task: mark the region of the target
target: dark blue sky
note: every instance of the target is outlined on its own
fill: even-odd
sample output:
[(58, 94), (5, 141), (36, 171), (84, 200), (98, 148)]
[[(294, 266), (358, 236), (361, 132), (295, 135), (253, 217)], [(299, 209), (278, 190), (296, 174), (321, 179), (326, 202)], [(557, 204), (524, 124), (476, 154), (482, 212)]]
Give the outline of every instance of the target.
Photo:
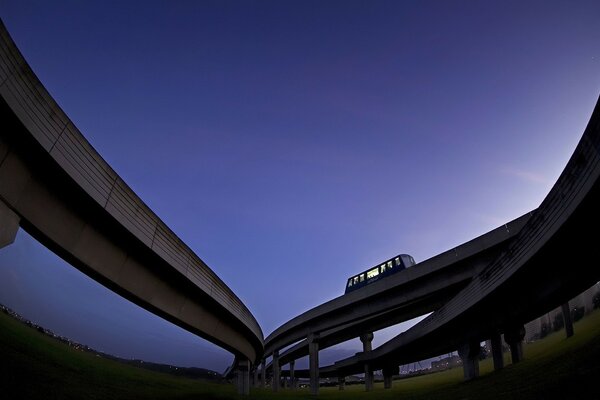
[[(240, 1), (120, 2), (0, 0), (0, 16), (41, 81), (97, 150), (156, 213), (237, 293), (256, 317), (266, 335), (285, 321), (312, 307), (342, 294), (346, 277), (399, 253), (411, 253), (418, 262), (462, 243), (538, 206), (556, 179), (580, 137), (600, 91), (600, 1)], [(231, 355), (135, 307), (71, 268), (21, 231), (15, 245), (0, 251), (0, 302), (62, 334), (116, 355), (223, 370), (231, 361)], [(325, 362), (336, 352), (354, 353), (360, 345), (354, 340), (323, 354)], [(376, 334), (376, 346), (399, 328)]]

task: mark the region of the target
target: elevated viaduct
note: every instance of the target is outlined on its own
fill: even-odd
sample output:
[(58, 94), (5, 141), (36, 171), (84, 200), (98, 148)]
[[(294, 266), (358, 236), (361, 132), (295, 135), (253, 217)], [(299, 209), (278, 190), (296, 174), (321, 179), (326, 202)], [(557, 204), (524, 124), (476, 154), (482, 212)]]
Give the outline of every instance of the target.
[(259, 325), (246, 306), (200, 258), (161, 221), (101, 157), (57, 104), (34, 74), (10, 37), (4, 25), (0, 24), (0, 246), (11, 244), (20, 227), (69, 263), (108, 288), (153, 313), (232, 352), (236, 357), (240, 374), (240, 391), (247, 394), (249, 385), (248, 368), (263, 354), (263, 335)]
[[(312, 309), (294, 318), (275, 330), (265, 339), (265, 356), (273, 356), (273, 361), (267, 365), (263, 362), (262, 376), (264, 380), (269, 370), (273, 370), (274, 382), (278, 379), (280, 366), (288, 363), (293, 370), (295, 360), (308, 354), (315, 365), (318, 363), (318, 351), (353, 338), (362, 337), (365, 346), (370, 346), (373, 331), (379, 330), (433, 311), (438, 309), (467, 285), (474, 276), (506, 249), (507, 244), (516, 236), (530, 218), (531, 212), (516, 219), (472, 240), (391, 276), (339, 297)], [(312, 379), (316, 381), (319, 377), (317, 368), (312, 367)], [(297, 343), (279, 354), (279, 350), (296, 342)]]
[[(446, 259), (448, 284), (446, 296), (436, 294), (444, 291), (441, 286), (430, 286), (432, 297), (424, 301), (433, 313), (415, 326), (376, 349), (371, 348), (372, 332), (384, 326), (378, 318), (385, 307), (390, 311), (387, 317), (394, 323), (411, 317), (408, 310), (419, 301), (411, 296), (411, 290), (421, 291), (428, 286), (422, 281), (413, 289), (404, 285), (421, 269), (424, 277), (435, 280), (435, 272), (425, 261), (411, 269), (319, 306), (287, 322), (266, 338), (265, 354), (273, 354), (273, 375), (277, 378), (280, 364), (279, 349), (301, 338), (306, 338), (282, 353), (286, 362), (292, 363), (295, 358), (309, 353), (309, 371), (298, 371), (303, 375), (310, 374), (312, 394), (317, 394), (319, 376), (336, 376), (343, 382), (343, 376), (364, 372), (368, 391), (372, 385), (372, 371), (383, 369), (387, 388), (398, 365), (458, 350), (465, 367), (465, 379), (478, 375), (477, 356), (480, 341), (491, 338), (496, 368), (502, 368), (500, 333), (510, 345), (513, 359), (517, 363), (522, 356), (521, 344), (524, 323), (562, 304), (600, 279), (600, 270), (591, 265), (599, 254), (594, 235), (589, 235), (600, 222), (600, 210), (597, 206), (600, 194), (600, 153), (600, 108), (597, 104), (586, 129), (574, 153), (560, 177), (538, 209), (533, 211), (530, 218), (521, 217), (519, 227), (513, 233), (495, 241), (496, 248), (494, 252), (479, 247), (466, 258), (477, 264), (474, 268), (456, 269), (444, 254), (433, 258)], [(321, 334), (325, 339), (326, 345), (360, 335), (364, 352), (326, 367), (318, 368), (318, 354)], [(454, 278), (467, 271), (472, 273), (462, 277), (463, 286), (452, 287)], [(388, 298), (390, 287), (402, 288), (394, 298)], [(478, 243), (493, 231), (464, 245)], [(415, 312), (425, 311), (424, 307), (415, 306)], [(383, 298), (385, 306), (377, 307)]]

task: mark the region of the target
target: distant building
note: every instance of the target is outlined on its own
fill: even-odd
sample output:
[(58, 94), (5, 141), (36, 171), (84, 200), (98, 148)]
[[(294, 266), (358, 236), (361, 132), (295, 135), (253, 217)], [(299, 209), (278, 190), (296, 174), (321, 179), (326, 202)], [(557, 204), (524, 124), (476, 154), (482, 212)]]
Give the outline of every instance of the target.
[(431, 369), (435, 371), (439, 371), (454, 368), (462, 365), (462, 361), (458, 355), (454, 355), (447, 357), (443, 358), (437, 361), (431, 361)]
[[(530, 342), (537, 340), (544, 337), (548, 334), (563, 327), (563, 316), (561, 306), (551, 311), (526, 324), (525, 327), (526, 330), (525, 341)], [(593, 286), (569, 301), (569, 306), (573, 319), (576, 320), (584, 315), (589, 313), (595, 308), (594, 297), (600, 296), (600, 281)], [(596, 297), (596, 302), (599, 300)]]

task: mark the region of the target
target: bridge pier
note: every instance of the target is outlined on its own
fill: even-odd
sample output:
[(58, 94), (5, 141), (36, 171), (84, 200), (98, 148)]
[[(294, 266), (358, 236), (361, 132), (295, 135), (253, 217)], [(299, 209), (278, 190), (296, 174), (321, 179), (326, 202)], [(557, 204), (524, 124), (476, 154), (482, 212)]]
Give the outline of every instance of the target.
[(295, 360), (293, 360), (289, 362), (290, 368), (290, 389), (292, 390), (296, 389), (295, 372)]
[(345, 376), (338, 376), (338, 387), (340, 391), (346, 390), (345, 389)]
[(319, 375), (319, 358), (318, 360), (319, 352), (319, 334), (310, 334), (307, 339), (308, 339), (309, 349), (309, 359), (310, 381), (310, 395), (318, 395), (320, 382)]
[[(363, 352), (366, 356), (372, 349), (372, 341), (374, 337), (373, 333), (369, 332), (361, 335), (360, 339), (363, 345)], [(365, 387), (366, 391), (373, 391), (373, 372), (371, 367), (369, 363), (366, 363), (364, 367), (365, 375)]]
[(393, 376), (394, 375), (398, 373), (398, 366), (388, 366), (383, 369), (384, 383), (384, 389), (390, 389), (392, 388), (392, 384)]
[(561, 305), (561, 308), (563, 316), (564, 323), (566, 335), (567, 339), (568, 338), (574, 335), (573, 321), (572, 321), (569, 302), (568, 304), (568, 300), (567, 302)]
[(238, 394), (243, 395), (249, 395), (250, 389), (250, 376), (249, 372), (250, 362), (248, 359), (238, 361), (236, 368), (237, 388)]
[(471, 380), (479, 376), (479, 363), (480, 345), (478, 341), (470, 340), (458, 348), (458, 353), (462, 361), (465, 381)]
[(495, 333), (490, 339), (491, 345), (491, 349), (493, 358), (494, 370), (501, 370), (504, 366), (504, 362), (502, 346), (502, 339), (500, 333)]
[(279, 391), (280, 381), (280, 373), (279, 356), (279, 352), (280, 351), (276, 350), (273, 352), (272, 367), (273, 371), (272, 386), (272, 390), (273, 392), (277, 392)]
[(4, 202), (0, 201), (0, 249), (13, 243), (16, 237), (19, 227), (20, 217), (12, 211), (9, 207), (4, 204)]
[(525, 336), (525, 329), (523, 325), (518, 325), (509, 328), (505, 330), (504, 336), (505, 342), (510, 345), (512, 362), (514, 365), (523, 359), (523, 351), (522, 342)]

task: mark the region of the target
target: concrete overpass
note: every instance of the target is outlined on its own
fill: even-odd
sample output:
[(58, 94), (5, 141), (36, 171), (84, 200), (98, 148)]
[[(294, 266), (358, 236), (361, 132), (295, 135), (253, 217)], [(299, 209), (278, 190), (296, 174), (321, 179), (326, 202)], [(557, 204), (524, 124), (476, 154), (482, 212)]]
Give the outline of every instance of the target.
[[(522, 356), (521, 342), (524, 333), (523, 324), (532, 319), (559, 306), (600, 279), (600, 269), (594, 266), (600, 252), (594, 233), (600, 222), (600, 106), (597, 104), (586, 129), (574, 153), (557, 182), (539, 207), (518, 233), (505, 242), (504, 250), (477, 272), (467, 284), (441, 307), (415, 326), (374, 350), (364, 345), (364, 351), (330, 366), (320, 368), (320, 376), (342, 377), (352, 374), (383, 370), (387, 388), (391, 383), (391, 376), (399, 365), (458, 350), (463, 362), (466, 380), (478, 375), (477, 355), (480, 341), (491, 338), (493, 348), (495, 368), (502, 368), (503, 364), (500, 348), (500, 334), (504, 334), (506, 342), (510, 344), (513, 362), (518, 362)], [(314, 363), (311, 362), (311, 381), (315, 382)], [(357, 305), (370, 300), (368, 294)], [(267, 339), (266, 346), (268, 350), (272, 334)], [(276, 331), (280, 336), (285, 330), (280, 328)], [(321, 306), (304, 314), (316, 312)], [(308, 371), (297, 371), (304, 376)], [(293, 325), (287, 322), (282, 328)]]
[[(350, 339), (366, 335), (374, 331), (403, 322), (438, 309), (467, 285), (473, 277), (505, 250), (507, 245), (518, 233), (530, 218), (531, 212), (522, 216), (470, 241), (429, 259), (401, 272), (339, 297), (312, 309), (292, 319), (271, 333), (265, 341), (265, 357), (273, 354), (273, 361), (267, 365), (263, 362), (262, 375), (264, 380), (269, 370), (273, 369), (274, 381), (278, 380), (280, 365), (291, 364), (292, 370), (295, 360), (308, 354), (315, 360), (318, 356), (318, 351)], [(280, 350), (296, 342), (297, 343), (279, 354)], [(313, 367), (313, 376), (316, 380), (316, 371)]]
[(247, 392), (249, 362), (253, 363), (263, 354), (263, 334), (256, 320), (244, 304), (198, 256), (169, 229), (144, 203), (93, 148), (58, 105), (37, 78), (0, 21), (0, 246), (11, 244), (20, 226), (43, 244), (72, 265), (115, 292), (146, 309), (234, 353), (240, 369), (245, 370), (242, 392)]
[[(483, 270), (460, 292), (446, 304), (423, 321), (376, 349), (338, 362), (321, 370), (324, 374), (337, 376), (364, 371), (366, 365), (373, 369), (385, 369), (392, 365), (416, 361), (458, 349), (465, 366), (465, 378), (469, 379), (478, 375), (477, 356), (479, 342), (490, 338), (498, 344), (501, 332), (511, 347), (513, 361), (518, 362), (522, 355), (520, 345), (524, 332), (522, 324), (559, 306), (600, 280), (600, 268), (596, 266), (600, 251), (595, 233), (600, 223), (600, 117), (600, 103), (597, 103), (587, 127), (574, 153), (557, 182), (532, 217), (503, 253)], [(500, 359), (495, 358), (495, 364), (500, 367)]]

